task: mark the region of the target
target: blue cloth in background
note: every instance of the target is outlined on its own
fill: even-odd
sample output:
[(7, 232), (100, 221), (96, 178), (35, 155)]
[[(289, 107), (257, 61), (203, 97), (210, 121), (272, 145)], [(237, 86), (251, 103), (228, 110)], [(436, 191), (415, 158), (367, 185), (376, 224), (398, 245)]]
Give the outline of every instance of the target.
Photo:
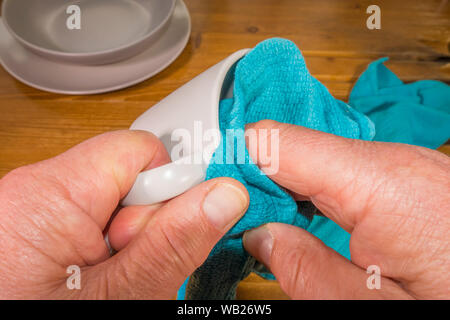
[[(286, 192), (267, 177), (254, 165), (246, 152), (244, 164), (221, 164), (227, 154), (236, 157), (236, 146), (245, 141), (243, 129), (246, 123), (267, 119), (299, 125), (349, 138), (371, 140), (402, 142), (436, 148), (450, 137), (450, 110), (449, 87), (437, 81), (420, 81), (413, 84), (404, 84), (381, 63), (387, 59), (374, 61), (361, 76), (352, 90), (349, 103), (353, 109), (343, 102), (333, 98), (326, 88), (310, 75), (300, 51), (292, 42), (282, 39), (269, 39), (259, 44), (238, 63), (235, 72), (234, 98), (221, 101), (219, 113), (220, 127), (223, 135), (221, 144), (217, 150), (207, 172), (207, 179), (224, 176), (232, 177), (242, 182), (248, 189), (250, 196), (250, 205), (246, 214), (215, 247), (206, 261), (189, 279), (180, 290), (179, 299), (234, 299), (237, 284), (252, 271), (270, 277), (264, 268), (245, 252), (242, 245), (242, 235), (244, 231), (269, 222), (282, 222), (296, 225), (305, 229), (317, 236), (327, 245), (349, 259), (350, 255), (349, 246), (350, 235), (331, 220), (320, 216), (313, 216), (314, 208), (311, 203), (303, 202), (298, 205)], [(241, 129), (235, 136), (227, 138), (225, 129)]]
[(375, 123), (376, 133), (374, 140), (379, 141), (404, 143), (426, 147), (434, 149), (446, 142), (450, 137), (450, 87), (444, 83), (432, 80), (423, 80), (405, 84), (382, 63), (389, 58), (383, 58), (371, 63), (355, 84), (349, 99), (349, 105), (355, 109), (365, 114)]

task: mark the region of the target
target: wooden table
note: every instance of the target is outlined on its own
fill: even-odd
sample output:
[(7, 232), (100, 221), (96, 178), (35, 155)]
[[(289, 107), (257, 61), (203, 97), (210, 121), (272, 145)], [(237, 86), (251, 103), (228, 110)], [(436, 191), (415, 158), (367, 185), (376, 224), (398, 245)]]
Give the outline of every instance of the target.
[[(262, 40), (272, 37), (284, 37), (293, 40), (302, 50), (311, 73), (326, 86), (335, 97), (346, 100), (353, 84), (370, 61), (383, 56), (390, 56), (387, 66), (403, 80), (408, 82), (424, 79), (435, 79), (450, 83), (450, 7), (445, 0), (375, 1), (381, 7), (381, 30), (367, 30), (366, 25), (366, 8), (374, 1), (296, 0), (185, 0), (192, 16), (192, 32), (189, 43), (183, 53), (171, 66), (155, 77), (128, 89), (101, 95), (81, 96), (69, 96), (47, 93), (28, 87), (13, 78), (0, 67), (0, 177), (17, 167), (54, 156), (84, 140), (107, 131), (127, 128), (135, 118), (175, 89), (187, 82), (193, 77), (237, 50), (253, 46)], [(252, 276), (240, 285), (238, 293), (239, 298), (285, 298), (276, 283), (259, 280), (257, 276)], [(450, 155), (450, 145), (445, 145), (440, 150)]]

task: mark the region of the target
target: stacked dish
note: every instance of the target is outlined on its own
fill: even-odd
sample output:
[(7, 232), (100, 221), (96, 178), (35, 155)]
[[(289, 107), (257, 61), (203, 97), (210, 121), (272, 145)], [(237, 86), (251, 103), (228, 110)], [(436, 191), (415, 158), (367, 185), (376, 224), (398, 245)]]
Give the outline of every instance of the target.
[(0, 22), (0, 62), (11, 75), (30, 86), (47, 91), (66, 94), (93, 94), (111, 91), (127, 87), (145, 80), (166, 68), (181, 54), (189, 38), (191, 26), (189, 13), (182, 0), (73, 0), (61, 2), (60, 0), (4, 0)]

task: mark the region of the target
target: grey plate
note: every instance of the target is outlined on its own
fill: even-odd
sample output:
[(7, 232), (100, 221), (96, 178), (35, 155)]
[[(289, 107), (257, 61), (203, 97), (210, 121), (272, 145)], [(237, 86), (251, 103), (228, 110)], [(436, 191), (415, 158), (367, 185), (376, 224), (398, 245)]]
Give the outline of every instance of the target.
[[(47, 58), (67, 62), (86, 64), (105, 64), (122, 60), (128, 58), (141, 52), (159, 38), (167, 26), (175, 6), (176, 0), (46, 0), (4, 0), (2, 9), (3, 21), (6, 27), (15, 38), (30, 50)], [(69, 29), (66, 23), (74, 13), (73, 11), (66, 12), (70, 5), (77, 5), (80, 10), (80, 29)]]
[(16, 41), (8, 32), (0, 19), (0, 62), (9, 73), (19, 80), (33, 87), (50, 92), (76, 95), (101, 93), (121, 89), (143, 81), (160, 72), (173, 62), (181, 53), (186, 45), (190, 35), (191, 25), (189, 13), (182, 0), (178, 0), (170, 23), (167, 29), (157, 42), (145, 51), (130, 59), (107, 65), (94, 66), (67, 64), (48, 60), (27, 50)]

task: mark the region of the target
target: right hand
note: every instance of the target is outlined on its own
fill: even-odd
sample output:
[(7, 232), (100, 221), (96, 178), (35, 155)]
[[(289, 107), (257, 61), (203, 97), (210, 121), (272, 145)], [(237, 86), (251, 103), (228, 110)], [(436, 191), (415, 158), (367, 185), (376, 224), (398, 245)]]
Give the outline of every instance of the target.
[[(429, 298), (450, 299), (450, 242), (450, 158), (440, 153), (425, 148), (399, 144), (361, 141), (348, 139), (302, 127), (265, 120), (248, 126), (247, 129), (279, 129), (279, 171), (270, 176), (274, 181), (291, 191), (297, 199), (309, 199), (326, 216), (334, 221), (351, 234), (350, 248), (352, 261), (348, 261), (305, 230), (293, 226), (276, 223), (271, 223), (245, 233), (244, 246), (249, 253), (268, 267), (276, 277), (284, 291), (291, 297), (297, 299), (394, 299)], [(370, 265), (378, 265), (381, 271), (381, 289), (370, 291), (366, 285), (368, 276), (366, 269)], [(249, 150), (252, 159), (257, 162), (257, 149)]]

